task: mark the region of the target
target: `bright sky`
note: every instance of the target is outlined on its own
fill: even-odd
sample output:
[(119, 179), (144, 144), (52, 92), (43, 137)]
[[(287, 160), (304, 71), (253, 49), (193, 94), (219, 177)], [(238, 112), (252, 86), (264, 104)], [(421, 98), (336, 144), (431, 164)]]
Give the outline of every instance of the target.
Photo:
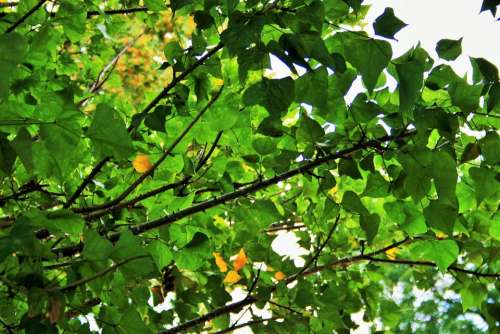
[[(425, 49), (437, 60), (437, 56), (434, 50), (437, 42), (442, 38), (457, 39), (463, 37), (462, 45), (463, 55), (451, 63), (458, 73), (462, 74), (470, 68), (468, 56), (482, 57), (499, 66), (500, 62), (500, 22), (495, 21), (489, 11), (479, 14), (482, 0), (420, 0), (416, 1), (402, 0), (370, 0), (371, 7), (366, 21), (372, 22), (382, 13), (386, 7), (393, 7), (396, 16), (409, 25), (395, 36), (399, 42), (393, 44), (393, 49), (396, 56), (400, 55), (420, 41)], [(371, 25), (366, 28), (373, 33)]]

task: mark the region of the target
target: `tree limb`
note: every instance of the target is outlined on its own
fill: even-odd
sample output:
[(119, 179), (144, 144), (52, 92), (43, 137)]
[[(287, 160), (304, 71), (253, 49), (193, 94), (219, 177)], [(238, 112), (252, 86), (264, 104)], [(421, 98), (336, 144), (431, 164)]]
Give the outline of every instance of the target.
[(225, 329), (216, 332), (213, 334), (223, 334), (231, 332), (237, 329), (243, 328), (249, 326), (262, 323), (266, 321), (272, 321), (280, 319), (280, 317), (273, 317), (271, 318), (265, 318), (256, 320), (252, 320), (241, 324), (235, 324)]
[(244, 306), (252, 304), (258, 299), (251, 296), (247, 296), (246, 298), (240, 301), (228, 304), (224, 306), (218, 308), (204, 315), (179, 325), (170, 329), (164, 330), (159, 332), (159, 334), (172, 334), (185, 332), (186, 330), (200, 325), (221, 315), (226, 314), (240, 310)]
[[(417, 133), (412, 131), (395, 136), (389, 135), (357, 144), (350, 148), (342, 150), (337, 152), (308, 162), (298, 167), (271, 178), (256, 182), (250, 185), (207, 201), (202, 202), (180, 211), (153, 221), (137, 225), (132, 228), (133, 234), (139, 234), (155, 228), (169, 224), (183, 218), (208, 209), (255, 192), (305, 172), (323, 164), (372, 146), (381, 141), (390, 141), (403, 138)], [(117, 239), (117, 235), (112, 237)]]

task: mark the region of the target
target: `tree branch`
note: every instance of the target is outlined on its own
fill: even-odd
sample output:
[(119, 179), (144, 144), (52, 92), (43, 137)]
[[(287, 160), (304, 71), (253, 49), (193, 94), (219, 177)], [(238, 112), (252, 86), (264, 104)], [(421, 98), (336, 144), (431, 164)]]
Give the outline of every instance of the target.
[[(202, 202), (180, 211), (153, 221), (134, 226), (132, 230), (134, 234), (139, 234), (152, 229), (172, 223), (183, 218), (208, 209), (255, 192), (290, 178), (308, 171), (318, 166), (336, 159), (364, 149), (372, 146), (376, 143), (383, 141), (390, 141), (403, 138), (412, 135), (417, 132), (413, 131), (411, 132), (406, 132), (397, 136), (389, 135), (357, 144), (350, 148), (342, 150), (332, 154), (310, 161), (296, 168), (283, 173), (271, 178), (256, 182), (250, 185), (207, 201)], [(119, 238), (116, 234), (113, 238)]]
[(159, 159), (155, 162), (151, 168), (141, 175), (126, 189), (119, 195), (114, 199), (106, 203), (86, 208), (80, 210), (80, 212), (85, 212), (88, 210), (93, 211), (102, 209), (109, 208), (119, 203), (127, 197), (131, 193), (150, 175), (155, 171), (158, 167), (172, 152), (175, 148), (188, 133), (203, 115), (217, 100), (220, 96), (223, 88), (223, 85), (215, 94), (207, 104), (207, 105), (200, 110), (182, 132), (174, 141), (164, 152)]
[(11, 26), (6, 30), (6, 33), (10, 33), (14, 31), (14, 30), (26, 20), (35, 12), (42, 6), (44, 5), (44, 3), (48, 0), (41, 0), (27, 12), (18, 20)]
[(246, 298), (240, 301), (225, 305), (214, 310), (204, 315), (179, 325), (170, 329), (164, 330), (159, 332), (159, 334), (172, 334), (185, 332), (186, 330), (200, 325), (221, 315), (226, 314), (240, 310), (244, 306), (252, 304), (258, 299), (251, 296), (247, 296)]
[[(177, 187), (188, 184), (191, 179), (191, 176), (188, 176), (179, 181), (162, 186), (137, 196), (129, 201), (119, 203), (114, 205), (97, 211), (86, 215), (84, 218), (85, 220), (90, 221), (103, 216), (115, 210), (130, 207), (143, 200)], [(91, 211), (92, 207), (87, 208), (79, 209), (73, 211), (79, 213)]]
[[(223, 48), (223, 44), (219, 43), (218, 45), (201, 57), (186, 70), (173, 80), (150, 102), (136, 118), (136, 122), (132, 122), (128, 128), (128, 132), (132, 132), (142, 121), (149, 112), (163, 99), (168, 96), (168, 94), (177, 84), (183, 80), (192, 72), (220, 50)], [(77, 189), (71, 196), (69, 200), (64, 204), (63, 208), (69, 208), (76, 200), (91, 181), (101, 170), (107, 162), (111, 160), (111, 157), (105, 157), (93, 168), (91, 172), (82, 182)]]
[[(104, 66), (97, 76), (97, 77), (90, 86), (89, 91), (90, 94), (93, 94), (99, 91), (107, 80), (108, 80), (116, 65), (119, 60), (127, 51), (142, 35), (142, 33), (137, 36), (120, 50), (110, 62)], [(78, 102), (79, 107), (83, 107), (86, 103), (92, 96), (87, 97)]]
[(90, 18), (94, 16), (98, 16), (103, 14), (108, 15), (125, 14), (129, 14), (139, 12), (145, 12), (149, 10), (147, 7), (138, 7), (134, 8), (116, 9), (109, 10), (99, 11), (88, 11), (87, 14), (87, 18)]
[[(365, 259), (374, 262), (406, 265), (413, 266), (421, 266), (438, 267), (435, 263), (428, 261), (420, 261), (406, 260), (400, 259), (396, 260), (377, 258), (369, 256), (365, 256)], [(465, 269), (455, 266), (451, 266), (446, 269), (459, 272), (480, 277), (500, 278), (500, 273), (484, 273)]]
[[(206, 210), (219, 205), (255, 192), (305, 172), (323, 164), (372, 146), (376, 143), (386, 141), (392, 141), (414, 135), (416, 131), (410, 131), (395, 136), (388, 135), (357, 144), (351, 147), (323, 157), (308, 162), (298, 167), (271, 178), (256, 182), (234, 191), (194, 205), (190, 207), (158, 219), (131, 227), (131, 231), (136, 235), (174, 222), (189, 216)], [(81, 244), (67, 246), (60, 249), (51, 250), (58, 255), (71, 256), (80, 252), (83, 247), (82, 242)], [(114, 233), (109, 236), (110, 241), (116, 241), (120, 238), (120, 233)]]
[(295, 274), (293, 279), (291, 280), (287, 280), (287, 284), (296, 279), (297, 279), (318, 259), (322, 251), (328, 242), (331, 238), (338, 225), (340, 218), (340, 214), (338, 214), (335, 221), (328, 234), (325, 240), (324, 241), (317, 250), (312, 258), (302, 267), (300, 271)]
[(271, 318), (267, 318), (263, 319), (253, 320), (240, 324), (235, 324), (225, 329), (216, 332), (213, 334), (223, 334), (231, 332), (237, 329), (243, 328), (249, 326), (262, 323), (266, 321), (273, 321), (281, 318), (279, 317), (273, 317)]
[(61, 287), (56, 287), (48, 289), (48, 292), (60, 291), (64, 291), (78, 287), (103, 276), (110, 272), (114, 271), (119, 267), (128, 263), (135, 260), (145, 258), (150, 256), (148, 255), (139, 255), (122, 260), (111, 266), (91, 276), (72, 282), (65, 286)]

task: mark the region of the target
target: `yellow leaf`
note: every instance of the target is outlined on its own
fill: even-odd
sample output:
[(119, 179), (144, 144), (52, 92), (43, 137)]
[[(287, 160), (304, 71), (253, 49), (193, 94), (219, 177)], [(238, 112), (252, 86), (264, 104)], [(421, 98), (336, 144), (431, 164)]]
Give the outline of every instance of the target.
[(222, 86), (224, 84), (224, 80), (222, 79), (216, 78), (213, 80), (213, 84), (216, 86)]
[(135, 170), (140, 173), (144, 173), (151, 169), (153, 165), (151, 163), (148, 155), (142, 154), (140, 154), (136, 156), (137, 157), (133, 160), (132, 164)]
[(236, 258), (233, 262), (233, 267), (235, 271), (238, 271), (242, 269), (245, 265), (247, 261), (247, 257), (245, 253), (243, 248), (241, 248)]
[(213, 255), (215, 258), (215, 262), (221, 273), (222, 272), (227, 272), (228, 268), (226, 263), (219, 252), (214, 252)]
[(445, 239), (449, 236), (448, 235), (440, 231), (436, 231), (438, 232), (435, 232), (436, 238), (442, 240), (440, 239)]
[(283, 281), (281, 280), (285, 279), (286, 275), (283, 272), (279, 271), (275, 273), (274, 278), (278, 281)]
[(400, 251), (398, 247), (397, 247), (389, 249), (385, 252), (386, 256), (391, 260), (395, 260), (396, 258), (396, 256), (399, 252)]
[(226, 283), (233, 284), (238, 282), (241, 278), (237, 271), (232, 270), (228, 272), (223, 282)]

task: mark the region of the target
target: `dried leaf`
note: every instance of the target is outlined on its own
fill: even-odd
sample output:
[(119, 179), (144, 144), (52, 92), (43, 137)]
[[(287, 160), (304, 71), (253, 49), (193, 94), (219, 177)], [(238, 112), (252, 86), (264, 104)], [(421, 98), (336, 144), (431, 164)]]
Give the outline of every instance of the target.
[(155, 303), (154, 304), (155, 306), (160, 304), (164, 302), (164, 298), (161, 286), (160, 285), (156, 285), (151, 288), (151, 291), (154, 297), (153, 299)]
[(55, 324), (56, 323), (60, 320), (63, 309), (63, 305), (60, 299), (55, 297), (50, 299), (50, 304), (49, 319), (51, 324)]
[(233, 267), (235, 271), (238, 271), (242, 269), (245, 265), (247, 261), (247, 257), (245, 253), (243, 248), (241, 248), (236, 258), (233, 262)]
[(153, 165), (151, 163), (148, 155), (142, 154), (140, 154), (136, 156), (137, 157), (133, 160), (132, 164), (135, 170), (140, 173), (144, 173), (151, 169)]
[(219, 252), (214, 252), (213, 255), (215, 258), (215, 262), (221, 273), (222, 272), (227, 272), (228, 268), (226, 263)]

